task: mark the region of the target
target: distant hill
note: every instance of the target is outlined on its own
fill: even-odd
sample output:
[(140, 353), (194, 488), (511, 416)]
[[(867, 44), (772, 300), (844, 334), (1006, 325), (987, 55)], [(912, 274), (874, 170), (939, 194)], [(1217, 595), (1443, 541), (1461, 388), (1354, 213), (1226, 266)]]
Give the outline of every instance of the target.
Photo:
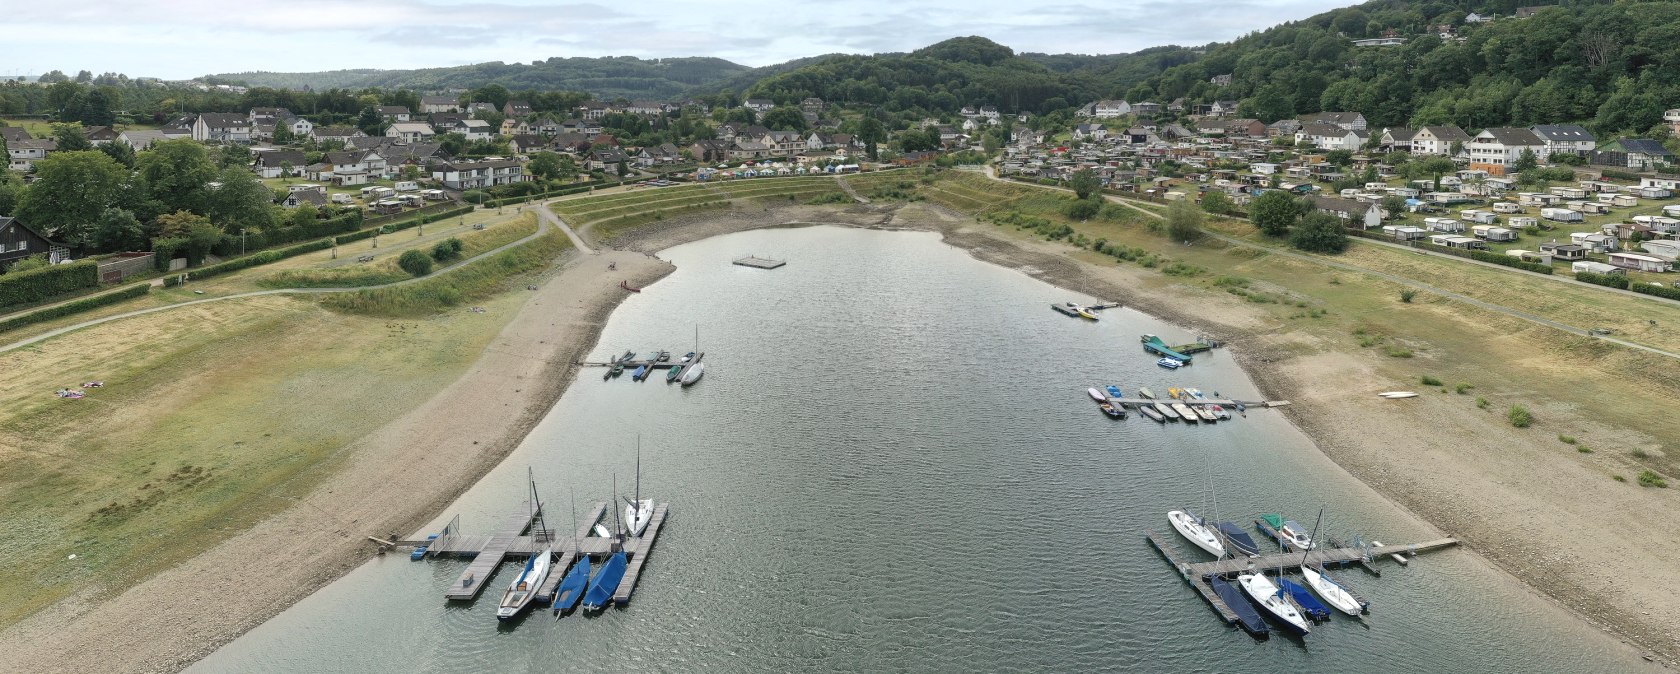
[(255, 86), (297, 89), (307, 87), (315, 89), (377, 87), (421, 90), (470, 89), (496, 83), (513, 90), (533, 89), (586, 91), (600, 98), (661, 99), (679, 96), (692, 89), (748, 72), (753, 69), (725, 60), (707, 57), (643, 59), (633, 57), (557, 58), (527, 64), (494, 62), (452, 67), (406, 70), (346, 70), (306, 73), (247, 72), (215, 75), (219, 80)]

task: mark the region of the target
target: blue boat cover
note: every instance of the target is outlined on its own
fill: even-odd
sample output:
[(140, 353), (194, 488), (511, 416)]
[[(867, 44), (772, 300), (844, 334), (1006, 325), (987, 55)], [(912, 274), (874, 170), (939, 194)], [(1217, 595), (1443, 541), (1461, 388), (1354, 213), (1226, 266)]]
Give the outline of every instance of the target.
[(625, 553), (621, 551), (613, 554), (607, 561), (591, 583), (583, 601), (584, 608), (589, 609), (604, 607), (612, 600), (612, 596), (626, 572), (627, 560)]
[(1300, 608), (1303, 615), (1315, 621), (1327, 620), (1330, 615), (1330, 610), (1304, 587), (1287, 579), (1279, 578), (1278, 583), (1281, 589), (1288, 594)]
[(1259, 549), (1253, 537), (1233, 522), (1224, 521), (1216, 524), (1216, 527), (1222, 536), (1235, 548), (1246, 555), (1258, 555)]
[(1237, 616), (1240, 624), (1245, 631), (1255, 635), (1269, 635), (1269, 628), (1258, 612), (1248, 600), (1242, 591), (1228, 582), (1216, 576), (1212, 576), (1208, 579), (1215, 592)]
[(1105, 388), (1110, 396), (1116, 398), (1124, 398), (1123, 390), (1114, 385), (1109, 385)]
[(573, 609), (581, 599), (589, 581), (591, 566), (588, 555), (580, 556), (578, 561), (566, 576), (557, 589), (551, 606), (556, 614)]

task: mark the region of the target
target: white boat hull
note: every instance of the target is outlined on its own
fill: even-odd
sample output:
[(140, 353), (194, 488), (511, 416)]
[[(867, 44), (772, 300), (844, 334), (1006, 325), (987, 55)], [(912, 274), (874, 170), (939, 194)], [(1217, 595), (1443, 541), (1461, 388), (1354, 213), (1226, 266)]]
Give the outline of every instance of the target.
[(513, 618), (532, 604), (539, 589), (550, 572), (552, 561), (552, 549), (547, 549), (537, 554), (535, 558), (510, 585), (498, 607), (497, 614), (498, 619), (505, 620)]
[(596, 536), (604, 538), (612, 538), (612, 532), (605, 524), (597, 523), (593, 526), (593, 530)]
[(686, 368), (680, 380), (681, 386), (690, 386), (700, 380), (704, 372), (704, 363), (696, 363)]
[(1212, 530), (1197, 520), (1194, 515), (1183, 511), (1172, 511), (1168, 513), (1169, 522), (1178, 532), (1193, 544), (1207, 552), (1218, 557), (1224, 556), (1225, 552), (1222, 544)]
[(1303, 567), (1303, 574), (1307, 583), (1319, 597), (1332, 607), (1349, 615), (1356, 616), (1363, 612), (1364, 607), (1349, 592), (1327, 576), (1315, 569), (1308, 567)]
[(1310, 630), (1308, 623), (1295, 606), (1284, 597), (1279, 589), (1269, 578), (1262, 574), (1243, 574), (1238, 576), (1238, 583), (1260, 608), (1280, 620), (1289, 624), (1300, 633), (1307, 634)]
[(653, 502), (650, 498), (638, 501), (635, 505), (625, 504), (625, 520), (628, 536), (641, 536), (650, 522), (653, 512)]

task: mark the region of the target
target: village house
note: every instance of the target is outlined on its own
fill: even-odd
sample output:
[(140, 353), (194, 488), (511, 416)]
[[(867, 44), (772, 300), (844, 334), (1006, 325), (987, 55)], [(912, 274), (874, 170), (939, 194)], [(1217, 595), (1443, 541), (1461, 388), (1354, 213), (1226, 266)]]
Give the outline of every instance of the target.
[(528, 154), (543, 149), (546, 145), (542, 136), (531, 134), (512, 134), (509, 139), (509, 146), (511, 151), (516, 154)]
[(729, 149), (729, 159), (733, 160), (754, 159), (764, 158), (770, 156), (771, 149), (764, 143), (759, 141), (748, 140), (744, 137), (737, 137)]
[(1378, 204), (1339, 198), (1313, 195), (1309, 197), (1316, 210), (1339, 218), (1347, 226), (1367, 230), (1381, 227), (1382, 219), (1382, 211)]
[(430, 172), (433, 179), (442, 183), (445, 187), (455, 190), (482, 189), (489, 187), (524, 182), (530, 178), (524, 174), (523, 166), (516, 160), (489, 160), (474, 162), (447, 162), (434, 165)]
[(8, 152), (9, 168), (14, 171), (25, 173), (32, 172), (34, 168), (34, 163), (43, 159), (56, 149), (56, 140), (50, 139), (30, 139), (11, 142), (6, 143)]
[(1543, 151), (1537, 151), (1540, 160), (1544, 160), (1552, 153), (1567, 153), (1585, 156), (1596, 148), (1596, 136), (1581, 126), (1570, 124), (1561, 125), (1539, 125), (1530, 127), (1529, 131), (1542, 141), (1544, 147)]
[(94, 147), (98, 147), (114, 141), (118, 139), (118, 134), (112, 128), (105, 126), (91, 126), (84, 129), (83, 134), (86, 140)]
[(529, 103), (525, 101), (518, 101), (508, 100), (501, 109), (502, 114), (508, 117), (520, 118), (532, 114), (533, 110)]
[(626, 112), (645, 117), (653, 117), (661, 115), (665, 112), (665, 104), (657, 101), (641, 100), (643, 101), (633, 101), (626, 108)]
[(289, 209), (294, 209), (306, 204), (312, 205), (318, 208), (328, 205), (328, 196), (324, 191), (316, 189), (292, 190), (281, 202), (282, 207)]
[(398, 122), (392, 124), (386, 131), (384, 135), (391, 138), (396, 138), (409, 143), (429, 141), (435, 136), (435, 132), (430, 125), (423, 122)]
[[(293, 177), (301, 174), (307, 163), (305, 156), (301, 151), (291, 150), (275, 150), (256, 153), (253, 169), (259, 177), (270, 178)], [(285, 173), (285, 167), (290, 165), (290, 173)]]
[(591, 149), (588, 160), (584, 163), (589, 170), (613, 172), (617, 167), (621, 163), (628, 164), (629, 158), (620, 148), (612, 146), (604, 146)]
[(47, 254), (49, 263), (56, 264), (69, 258), (69, 247), (51, 241), (44, 233), (26, 225), (13, 217), (0, 217), (0, 272), (17, 261), (39, 254)]
[(1503, 176), (1509, 171), (1509, 167), (1517, 162), (1524, 151), (1532, 151), (1541, 159), (1546, 145), (1529, 129), (1506, 127), (1492, 127), (1484, 130), (1465, 144), (1470, 157), (1468, 167), (1485, 171), (1494, 176)]
[(1361, 130), (1355, 130), (1332, 124), (1313, 122), (1304, 125), (1295, 135), (1296, 143), (1307, 142), (1322, 150), (1328, 151), (1339, 150), (1357, 150), (1368, 136)]
[(611, 107), (605, 103), (598, 101), (586, 101), (579, 105), (578, 110), (580, 117), (585, 120), (598, 120), (602, 118), (611, 111)]
[(1101, 141), (1107, 138), (1108, 130), (1103, 125), (1097, 124), (1080, 124), (1074, 128), (1072, 136), (1076, 140), (1082, 140)]
[(753, 98), (744, 101), (743, 107), (756, 113), (762, 113), (767, 112), (775, 107), (774, 101), (769, 99)]
[(1297, 116), (1304, 127), (1315, 123), (1330, 124), (1349, 130), (1365, 130), (1367, 126), (1366, 120), (1361, 113), (1353, 112), (1319, 112)]
[(411, 121), (411, 111), (405, 106), (379, 106), (375, 109), (386, 121), (396, 123), (408, 122)]
[(314, 127), (313, 123), (308, 120), (301, 117), (297, 117), (281, 122), (295, 138), (306, 138), (311, 137)]
[(0, 126), (0, 140), (7, 142), (32, 139), (32, 137), (27, 130), (21, 127), (11, 126)]
[(675, 164), (682, 161), (680, 151), (675, 145), (667, 143), (656, 146), (642, 148), (636, 155), (636, 164), (644, 168), (659, 165)]
[(318, 127), (312, 130), (312, 135), (318, 142), (331, 141), (349, 142), (355, 138), (364, 138), (368, 135), (358, 128), (347, 126), (330, 126), (326, 127)]
[(421, 112), (425, 114), (448, 112), (459, 112), (459, 106), (457, 97), (451, 96), (433, 95), (435, 96), (424, 96), (421, 100)]
[(1659, 142), (1651, 139), (1629, 139), (1623, 138), (1611, 142), (1592, 154), (1592, 164), (1623, 167), (1636, 170), (1652, 170), (1659, 164), (1671, 165), (1675, 164), (1675, 155)]
[(140, 130), (130, 129), (122, 132), (118, 135), (118, 139), (132, 147), (136, 151), (142, 151), (150, 148), (153, 143), (168, 139), (160, 130)]
[(689, 149), (695, 160), (704, 163), (720, 162), (728, 159), (732, 142), (724, 140), (701, 140), (692, 144)]
[(1224, 121), (1227, 136), (1236, 137), (1263, 138), (1267, 136), (1267, 126), (1257, 119), (1247, 118), (1241, 118)]
[(252, 139), (252, 125), (247, 116), (227, 113), (204, 113), (199, 115), (192, 127), (192, 139), (199, 142), (230, 143), (249, 143)]
[(1133, 108), (1126, 100), (1100, 100), (1091, 104), (1088, 116), (1101, 119), (1116, 118), (1131, 114)]
[(1131, 112), (1137, 116), (1145, 118), (1157, 116), (1162, 113), (1162, 108), (1161, 104), (1152, 102), (1144, 101), (1131, 106)]
[(289, 109), (282, 107), (254, 107), (247, 112), (247, 118), (251, 125), (266, 124), (274, 124), (297, 117)]
[(1448, 126), (1426, 126), (1419, 128), (1412, 138), (1411, 149), (1411, 155), (1449, 156), (1452, 152), (1453, 143), (1468, 144), (1471, 138), (1464, 130), (1456, 126)]
[(1379, 137), (1379, 149), (1390, 152), (1411, 152), (1414, 137), (1418, 130), (1407, 127), (1389, 127), (1383, 129)]
[(448, 127), (448, 132), (461, 134), (469, 141), (485, 141), (490, 140), (494, 133), (488, 121), (480, 119), (461, 119), (454, 122), (452, 126)]

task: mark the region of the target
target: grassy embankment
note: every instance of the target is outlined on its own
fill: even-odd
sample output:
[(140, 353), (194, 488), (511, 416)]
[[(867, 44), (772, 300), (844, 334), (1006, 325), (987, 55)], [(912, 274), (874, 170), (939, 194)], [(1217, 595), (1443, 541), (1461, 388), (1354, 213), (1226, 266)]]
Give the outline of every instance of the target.
[(600, 240), (609, 240), (619, 233), (638, 226), (676, 216), (749, 205), (770, 201), (785, 203), (842, 203), (850, 201), (832, 176), (806, 176), (722, 181), (647, 190), (636, 190), (604, 195), (560, 200), (551, 205), (553, 211), (576, 229)]
[[(0, 400), (0, 522), (0, 585), (8, 589), (8, 601), (0, 606), (0, 629), (83, 588), (115, 593), (198, 553), (291, 504), (337, 466), (347, 445), (422, 403), (465, 372), (523, 303), (528, 293), (502, 291), (520, 287), (570, 245), (561, 232), (414, 284), (315, 298), (271, 296), (231, 300), (139, 317), (90, 328), (0, 356), (0, 368), (9, 373)], [(82, 400), (58, 400), (51, 392), (89, 380), (106, 382)], [(485, 313), (441, 310), (467, 302), (484, 307)]]
[[(457, 238), (463, 243), (462, 260), (471, 258), (534, 233), (537, 229), (537, 214), (526, 213), (493, 227), (478, 232), (458, 226), (449, 227), (449, 234), (439, 233), (427, 237), (411, 236), (404, 232), (387, 236), (380, 254), (373, 263), (354, 263), (323, 267), (319, 263), (299, 268), (276, 269), (250, 280), (258, 286), (268, 288), (320, 287), (358, 287), (386, 284), (410, 278), (409, 274), (398, 267), (397, 260), (401, 251), (413, 248), (429, 252), (430, 246), (449, 238)], [(341, 252), (340, 259), (353, 261), (356, 256), (346, 256)], [(447, 267), (440, 264), (434, 273)]]
[[(1299, 336), (1281, 344), (1297, 357), (1329, 352), (1352, 353), (1399, 388), (1411, 388), (1483, 409), (1513, 440), (1554, 446), (1558, 461), (1581, 461), (1603, 475), (1631, 477), (1649, 469), (1670, 477), (1680, 474), (1680, 464), (1663, 443), (1680, 435), (1680, 419), (1653, 413), (1639, 400), (1661, 401), (1680, 394), (1680, 361), (1558, 331), (1522, 319), (1421, 292), (1405, 303), (1398, 283), (1317, 263), (1204, 239), (1192, 246), (1177, 245), (1149, 228), (1151, 218), (1140, 213), (1073, 223), (1058, 212), (1071, 196), (1029, 186), (996, 182), (978, 174), (948, 171), (921, 191), (929, 200), (987, 221), (1024, 223), (988, 225), (1023, 238), (1055, 238), (1080, 247), (1072, 256), (1095, 264), (1147, 265), (1163, 273), (1144, 275), (1135, 292), (1217, 312), (1219, 305), (1233, 301), (1262, 309), (1270, 318), (1255, 333)], [(1680, 325), (1680, 304), (1573, 287), (1519, 271), (1469, 265), (1457, 260), (1355, 242), (1348, 254), (1324, 258), (1382, 271), (1570, 325), (1614, 327), (1621, 338), (1680, 351), (1680, 337), (1663, 333), (1662, 326)], [(1533, 424), (1518, 430), (1503, 422), (1509, 406), (1521, 404), (1534, 414)], [(1235, 234), (1258, 237), (1247, 224), (1227, 221), (1216, 226)], [(1091, 249), (1098, 241), (1127, 260)], [(1426, 375), (1444, 384), (1418, 388)], [(1575, 444), (1558, 442), (1559, 435), (1578, 440)]]

